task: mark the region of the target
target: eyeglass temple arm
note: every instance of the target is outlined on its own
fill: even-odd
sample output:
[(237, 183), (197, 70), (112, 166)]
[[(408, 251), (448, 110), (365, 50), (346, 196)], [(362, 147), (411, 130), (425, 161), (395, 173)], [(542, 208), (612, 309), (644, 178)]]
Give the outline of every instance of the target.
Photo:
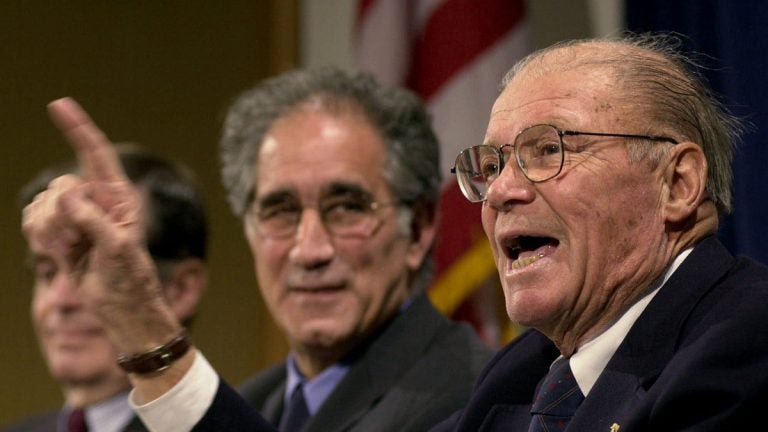
[(594, 136), (615, 137), (628, 138), (645, 139), (653, 141), (662, 141), (669, 142), (673, 144), (678, 144), (678, 141), (672, 138), (663, 136), (643, 135), (629, 134), (607, 133), (590, 132), (572, 131), (564, 130), (566, 131), (558, 131), (561, 136), (569, 135), (567, 136), (587, 135)]

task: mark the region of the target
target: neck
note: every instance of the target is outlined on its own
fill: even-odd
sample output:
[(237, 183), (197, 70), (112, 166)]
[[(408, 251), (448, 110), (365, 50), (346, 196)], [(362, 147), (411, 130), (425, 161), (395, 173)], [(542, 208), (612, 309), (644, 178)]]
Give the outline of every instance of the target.
[(676, 257), (684, 250), (696, 244), (703, 238), (716, 233), (719, 223), (717, 211), (713, 202), (709, 201), (704, 201), (696, 210), (687, 221), (679, 226), (671, 226), (668, 231), (669, 243), (671, 245), (672, 257)]
[(367, 349), (368, 345), (378, 340), (379, 333), (384, 331), (398, 315), (399, 309), (405, 300), (399, 299), (398, 307), (391, 308), (391, 312), (370, 326), (366, 332), (360, 333), (343, 341), (331, 345), (309, 344), (304, 344), (293, 341), (291, 347), (295, 356), (296, 366), (305, 378), (311, 379), (318, 375), (326, 369), (336, 363), (345, 359), (359, 355)]
[(348, 349), (336, 349), (332, 350), (302, 347), (297, 347), (293, 349), (296, 366), (304, 378), (311, 380), (312, 379), (334, 364), (342, 360), (350, 350)]

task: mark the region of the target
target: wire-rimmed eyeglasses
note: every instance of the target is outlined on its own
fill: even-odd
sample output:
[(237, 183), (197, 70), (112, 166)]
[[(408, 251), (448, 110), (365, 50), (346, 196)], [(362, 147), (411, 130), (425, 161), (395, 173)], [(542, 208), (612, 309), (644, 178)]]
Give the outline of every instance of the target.
[(259, 204), (254, 203), (252, 210), (252, 220), (260, 234), (266, 237), (283, 239), (295, 235), (305, 210), (309, 208), (315, 208), (327, 232), (335, 237), (348, 238), (356, 237), (363, 238), (371, 236), (381, 226), (382, 220), (377, 213), (380, 209), (400, 205), (400, 202), (382, 203), (371, 201), (365, 194), (351, 193), (344, 193), (323, 198), (315, 207), (303, 206), (292, 198), (281, 197)]
[(679, 143), (670, 137), (660, 136), (563, 130), (551, 125), (541, 124), (527, 127), (519, 133), (512, 144), (505, 144), (499, 147), (488, 145), (478, 145), (462, 150), (457, 157), (451, 172), (456, 174), (462, 192), (470, 202), (484, 202), (490, 184), (499, 176), (509, 159), (505, 152), (509, 155), (513, 148), (517, 163), (525, 177), (535, 183), (543, 182), (553, 178), (561, 172), (564, 161), (564, 151), (563, 136), (574, 136), (579, 135), (630, 138), (673, 143)]

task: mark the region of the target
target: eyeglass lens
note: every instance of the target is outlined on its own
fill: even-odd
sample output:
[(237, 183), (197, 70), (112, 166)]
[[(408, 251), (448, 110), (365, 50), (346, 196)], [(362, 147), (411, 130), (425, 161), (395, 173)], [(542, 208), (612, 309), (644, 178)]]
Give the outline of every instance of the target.
[(511, 152), (514, 147), (516, 161), (524, 175), (533, 182), (540, 182), (550, 179), (558, 174), (562, 166), (563, 160), (562, 143), (558, 130), (552, 126), (544, 125), (537, 125), (523, 131), (517, 136), (513, 145), (506, 144), (499, 148), (487, 145), (474, 146), (461, 152), (457, 158), (455, 165), (458, 182), (464, 194), (470, 201), (477, 202), (484, 200), (489, 186), (499, 175), (511, 156)]
[[(317, 211), (324, 226), (332, 234), (342, 237), (366, 237), (371, 235), (375, 230), (380, 222), (375, 213), (377, 205), (359, 194), (345, 193), (324, 198), (317, 207)], [(295, 234), (305, 210), (311, 207), (303, 207), (292, 198), (287, 198), (282, 202), (273, 203), (259, 209), (255, 217), (258, 228), (261, 234), (270, 237), (284, 238)]]

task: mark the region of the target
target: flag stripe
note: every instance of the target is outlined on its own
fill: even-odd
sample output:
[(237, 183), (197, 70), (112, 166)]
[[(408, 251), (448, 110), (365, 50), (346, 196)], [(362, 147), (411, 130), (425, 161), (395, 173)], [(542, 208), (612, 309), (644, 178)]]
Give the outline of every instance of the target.
[(389, 85), (403, 86), (410, 70), (410, 65), (413, 28), (411, 10), (406, 0), (365, 0), (359, 5), (358, 20), (355, 31), (356, 36), (355, 49), (358, 64), (361, 68), (374, 74), (380, 82)]
[(495, 272), (494, 263), (487, 239), (478, 240), (470, 249), (464, 251), (462, 255), (435, 283), (429, 293), (431, 299), (437, 308), (446, 314), (450, 316), (475, 289), (488, 279), (488, 275)]
[(377, 0), (360, 0), (358, 4), (356, 24), (359, 26), (363, 25), (365, 18), (373, 5)]
[(507, 33), (462, 70), (459, 74), (444, 85), (430, 100), (429, 105), (430, 111), (433, 115), (433, 124), (441, 143), (441, 171), (446, 174), (446, 181), (454, 181), (454, 177), (448, 174), (460, 150), (481, 143), (488, 123), (490, 110), (498, 94), (498, 90), (502, 75), (514, 64), (515, 60), (525, 55), (530, 44), (527, 25), (523, 22)]
[(356, 55), (360, 68), (371, 72), (384, 84), (409, 87), (425, 100), (441, 145), (441, 170), (445, 174), (438, 231), (434, 253), (437, 278), (428, 292), (436, 306), (447, 315), (472, 323), (493, 344), (509, 323), (506, 314), (497, 312), (498, 280), (490, 247), (482, 229), (480, 215), (482, 206), (466, 201), (449, 170), (460, 149), (481, 142), (502, 75), (529, 50), (528, 35), (522, 0), (359, 0), (356, 30)]
[(464, 254), (479, 238), (485, 238), (480, 224), (481, 216), (481, 205), (469, 202), (461, 193), (458, 183), (453, 181), (444, 188), (441, 198), (441, 219), (439, 225), (436, 248), (434, 254), (437, 275), (439, 276)]
[(416, 41), (412, 54), (412, 66), (407, 85), (428, 100), (443, 86), (463, 68), (522, 20), (525, 12), (521, 2), (500, 2), (496, 0), (447, 0), (435, 10), (429, 18), (422, 34)]

